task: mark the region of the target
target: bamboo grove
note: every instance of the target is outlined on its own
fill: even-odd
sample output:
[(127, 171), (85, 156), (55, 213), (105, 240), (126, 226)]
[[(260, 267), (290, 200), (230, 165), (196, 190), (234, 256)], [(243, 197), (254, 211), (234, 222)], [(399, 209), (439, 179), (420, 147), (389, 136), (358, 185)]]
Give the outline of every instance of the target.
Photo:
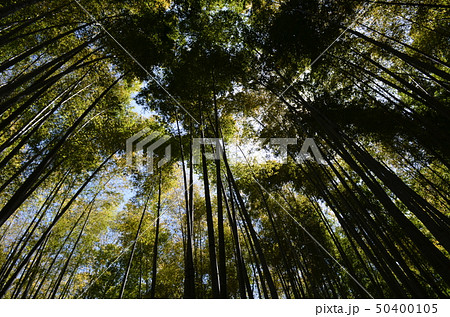
[[(0, 298), (441, 298), (450, 296), (450, 124), (449, 0), (367, 1), (321, 0), (252, 1), (186, 0), (4, 0), (0, 7)], [(125, 140), (144, 130), (170, 136), (171, 160), (152, 173), (126, 164)], [(223, 156), (208, 160), (215, 146), (202, 143), (198, 163), (192, 149), (194, 138), (219, 138), (223, 140)], [(298, 163), (303, 140), (313, 138), (323, 158), (323, 163), (307, 158)], [(302, 141), (288, 146), (285, 160), (281, 148), (271, 143), (270, 138), (294, 138)], [(165, 154), (163, 148), (155, 150), (160, 159)]]

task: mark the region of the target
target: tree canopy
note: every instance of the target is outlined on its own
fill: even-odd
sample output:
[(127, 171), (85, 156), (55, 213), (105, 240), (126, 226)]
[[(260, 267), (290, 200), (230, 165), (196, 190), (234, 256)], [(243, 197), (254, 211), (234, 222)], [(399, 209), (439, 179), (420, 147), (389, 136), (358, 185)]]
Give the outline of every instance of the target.
[[(450, 121), (449, 0), (403, 1), (288, 0), (284, 1), (157, 0), (4, 0), (0, 6), (0, 298), (437, 298), (450, 297)], [(156, 147), (153, 170), (133, 165), (143, 153), (127, 148), (131, 140), (139, 143), (149, 159), (153, 136), (157, 136), (163, 146)]]

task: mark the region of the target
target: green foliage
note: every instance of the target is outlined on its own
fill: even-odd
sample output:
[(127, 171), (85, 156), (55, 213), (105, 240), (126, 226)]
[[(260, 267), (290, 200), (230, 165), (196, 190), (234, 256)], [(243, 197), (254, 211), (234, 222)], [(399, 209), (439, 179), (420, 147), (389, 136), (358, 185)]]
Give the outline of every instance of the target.
[[(72, 1), (4, 1), (0, 6), (0, 170), (0, 296), (7, 298), (87, 298), (278, 297), (291, 298), (450, 297), (449, 252), (450, 212), (449, 111), (448, 8), (438, 6), (449, 1), (428, 1), (432, 6), (380, 3), (369, 6), (355, 1), (302, 0), (276, 1), (134, 1), (81, 1), (82, 8)], [(126, 165), (125, 141), (143, 129), (171, 136), (171, 160), (154, 174)], [(245, 140), (256, 145), (256, 154), (243, 153), (238, 161), (224, 160), (192, 166), (192, 139), (203, 136), (224, 138), (227, 156)], [(303, 139), (314, 138), (327, 164), (307, 160), (297, 163)], [(282, 163), (281, 150), (269, 142), (272, 137), (298, 138), (298, 144), (288, 146), (288, 164)], [(136, 106), (151, 112), (149, 118), (135, 112)], [(162, 158), (165, 149), (161, 146), (155, 154)], [(212, 273), (218, 266), (218, 282)]]

